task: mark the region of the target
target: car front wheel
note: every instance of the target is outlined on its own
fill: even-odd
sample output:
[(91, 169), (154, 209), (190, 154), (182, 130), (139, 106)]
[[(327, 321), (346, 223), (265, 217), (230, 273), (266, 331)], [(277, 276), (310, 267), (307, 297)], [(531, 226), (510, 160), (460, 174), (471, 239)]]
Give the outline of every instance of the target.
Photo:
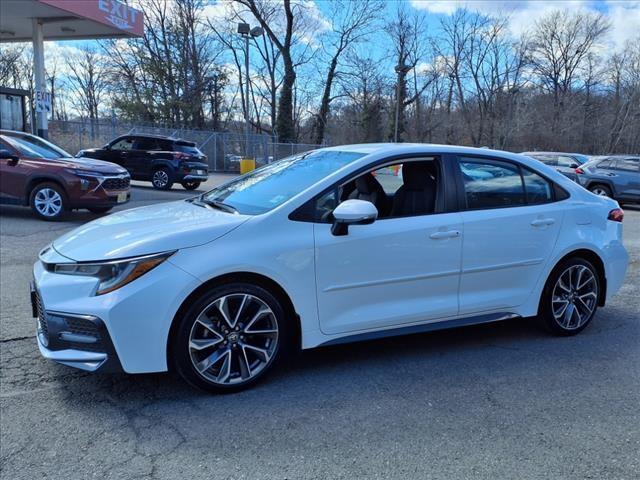
[(280, 356), (287, 333), (284, 310), (279, 301), (268, 291), (256, 285), (241, 283), (234, 283), (212, 289), (193, 302), (177, 326), (172, 345), (172, 353), (176, 370), (190, 384), (211, 392), (221, 393), (242, 390), (254, 384), (269, 371)]
[(173, 183), (171, 180), (171, 173), (167, 168), (162, 168), (154, 171), (152, 178), (152, 184), (154, 188), (161, 190), (168, 190), (172, 187)]
[(600, 290), (600, 282), (598, 274), (594, 266), (587, 260), (580, 258), (569, 258), (558, 265), (551, 274), (546, 284), (542, 299), (542, 304), (540, 310), (542, 319), (548, 328), (554, 333), (567, 336), (577, 334), (585, 328), (593, 318), (597, 309)]
[(34, 213), (41, 219), (52, 221), (58, 220), (62, 217), (66, 210), (66, 197), (62, 188), (58, 185), (54, 183), (43, 183), (36, 186), (32, 191), (30, 197), (30, 205)]

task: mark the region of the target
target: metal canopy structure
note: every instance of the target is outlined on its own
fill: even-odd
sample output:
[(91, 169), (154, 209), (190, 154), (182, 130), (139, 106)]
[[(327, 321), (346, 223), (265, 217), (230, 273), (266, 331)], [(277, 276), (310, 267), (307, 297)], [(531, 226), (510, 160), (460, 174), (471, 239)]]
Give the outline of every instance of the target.
[(144, 32), (144, 20), (142, 12), (118, 0), (0, 0), (0, 42), (17, 42), (32, 41), (34, 57), (35, 95), (37, 116), (37, 134), (47, 139), (48, 134), (46, 105), (48, 100), (44, 68), (44, 40), (87, 40), (91, 39), (141, 37)]

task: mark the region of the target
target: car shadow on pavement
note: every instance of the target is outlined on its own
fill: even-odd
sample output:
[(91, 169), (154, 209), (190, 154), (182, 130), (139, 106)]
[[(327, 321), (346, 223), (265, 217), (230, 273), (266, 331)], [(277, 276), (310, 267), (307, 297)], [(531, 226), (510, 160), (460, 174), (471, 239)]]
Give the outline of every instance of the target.
[[(374, 378), (385, 379), (386, 388), (391, 388), (404, 375), (396, 376), (398, 369), (406, 373), (424, 372), (426, 381), (431, 373), (436, 375), (430, 380), (439, 381), (446, 375), (443, 369), (462, 367), (465, 362), (477, 363), (486, 355), (487, 350), (493, 350), (492, 357), (499, 351), (515, 352), (522, 348), (522, 344), (540, 344), (552, 337), (540, 330), (535, 319), (521, 319), (447, 330), (388, 338), (378, 340), (319, 348), (292, 354), (288, 360), (278, 365), (275, 371), (250, 390), (231, 395), (211, 395), (189, 386), (174, 373), (144, 374), (135, 375), (100, 373), (94, 374), (78, 373), (77, 379), (69, 382), (69, 369), (56, 364), (46, 365), (65, 374), (65, 389), (77, 393), (90, 391), (99, 396), (104, 395), (121, 400), (133, 401), (166, 400), (171, 399), (220, 398), (261, 395), (275, 396), (315, 390), (320, 394), (328, 389), (335, 391), (342, 386), (366, 385)], [(82, 401), (75, 406), (82, 409)]]

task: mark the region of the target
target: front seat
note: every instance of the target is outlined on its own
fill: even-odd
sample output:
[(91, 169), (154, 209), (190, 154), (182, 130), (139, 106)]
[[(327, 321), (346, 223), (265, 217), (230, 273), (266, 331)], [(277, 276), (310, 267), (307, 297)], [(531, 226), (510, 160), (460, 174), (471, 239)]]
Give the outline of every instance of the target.
[(433, 179), (431, 170), (428, 162), (409, 162), (402, 165), (402, 170), (403, 184), (396, 192), (393, 201), (391, 216), (396, 217), (429, 214), (433, 213), (435, 209), (436, 189), (436, 181)]
[(375, 205), (379, 213), (379, 217), (385, 216), (388, 212), (388, 200), (385, 192), (383, 188), (376, 178), (372, 174), (368, 173), (355, 179), (355, 190), (349, 195), (348, 199), (357, 199), (369, 201)]

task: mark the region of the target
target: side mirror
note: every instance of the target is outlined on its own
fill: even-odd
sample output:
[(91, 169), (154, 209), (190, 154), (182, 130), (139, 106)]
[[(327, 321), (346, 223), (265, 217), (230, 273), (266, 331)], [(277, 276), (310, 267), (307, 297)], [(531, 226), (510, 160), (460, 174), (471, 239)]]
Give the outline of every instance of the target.
[(7, 159), (11, 161), (9, 162), (14, 164), (19, 161), (19, 157), (10, 152), (9, 150), (5, 149), (0, 149), (0, 159)]
[(355, 199), (351, 199), (343, 202), (336, 207), (333, 212), (334, 222), (331, 229), (332, 235), (339, 236), (348, 235), (348, 225), (364, 225), (373, 223), (377, 219), (378, 213), (377, 209), (371, 202)]
[(569, 168), (574, 169), (579, 168), (580, 165), (576, 163), (572, 163)]

